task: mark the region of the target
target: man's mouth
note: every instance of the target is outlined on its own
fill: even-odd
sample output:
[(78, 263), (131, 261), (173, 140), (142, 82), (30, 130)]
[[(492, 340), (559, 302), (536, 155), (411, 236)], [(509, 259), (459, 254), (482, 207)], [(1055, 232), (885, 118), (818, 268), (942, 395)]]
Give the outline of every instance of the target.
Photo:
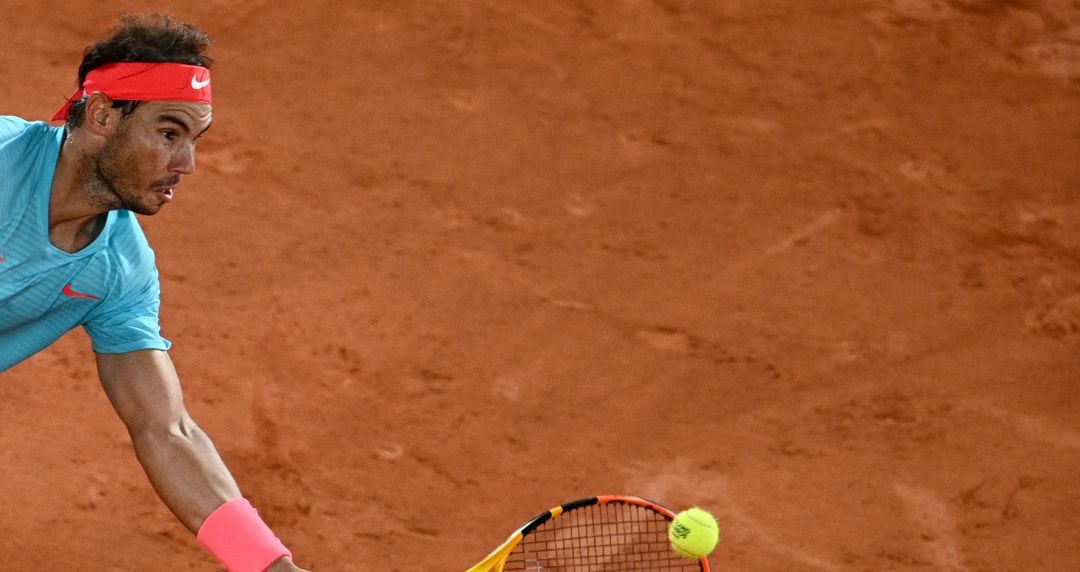
[(162, 201), (166, 203), (173, 201), (174, 197), (174, 189), (171, 187), (157, 189), (155, 192)]

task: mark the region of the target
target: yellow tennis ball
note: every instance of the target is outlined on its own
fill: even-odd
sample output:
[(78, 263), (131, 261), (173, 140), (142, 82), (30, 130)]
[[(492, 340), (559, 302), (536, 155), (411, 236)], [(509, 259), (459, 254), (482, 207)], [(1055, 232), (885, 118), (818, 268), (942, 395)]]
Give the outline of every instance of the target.
[(709, 555), (715, 548), (719, 540), (719, 529), (715, 518), (709, 513), (699, 508), (695, 507), (677, 514), (668, 527), (668, 538), (674, 550), (682, 556), (687, 558), (696, 559)]

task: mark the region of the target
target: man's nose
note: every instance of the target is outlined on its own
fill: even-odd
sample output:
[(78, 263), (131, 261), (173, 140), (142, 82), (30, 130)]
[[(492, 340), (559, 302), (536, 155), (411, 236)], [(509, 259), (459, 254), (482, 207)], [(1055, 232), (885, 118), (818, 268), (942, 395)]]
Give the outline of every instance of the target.
[(193, 146), (188, 146), (187, 148), (179, 152), (174, 156), (169, 168), (170, 173), (189, 175), (193, 174), (195, 170), (195, 151)]

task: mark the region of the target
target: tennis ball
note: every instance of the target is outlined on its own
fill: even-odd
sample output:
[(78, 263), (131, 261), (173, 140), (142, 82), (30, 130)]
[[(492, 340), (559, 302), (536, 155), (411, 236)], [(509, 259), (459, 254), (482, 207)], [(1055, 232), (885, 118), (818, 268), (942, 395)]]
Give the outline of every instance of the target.
[(695, 507), (677, 514), (668, 527), (668, 538), (674, 550), (685, 558), (697, 559), (709, 555), (715, 548), (719, 540), (719, 529), (715, 518), (709, 513), (699, 508)]

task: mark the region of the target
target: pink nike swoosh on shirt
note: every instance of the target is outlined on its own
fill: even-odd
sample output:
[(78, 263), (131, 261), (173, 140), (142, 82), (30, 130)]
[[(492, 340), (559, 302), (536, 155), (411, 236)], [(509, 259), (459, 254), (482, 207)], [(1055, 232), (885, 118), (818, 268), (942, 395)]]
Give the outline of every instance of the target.
[(69, 297), (96, 300), (100, 300), (99, 297), (84, 293), (80, 292), (74, 290), (72, 283), (68, 282), (63, 289), (61, 293)]

